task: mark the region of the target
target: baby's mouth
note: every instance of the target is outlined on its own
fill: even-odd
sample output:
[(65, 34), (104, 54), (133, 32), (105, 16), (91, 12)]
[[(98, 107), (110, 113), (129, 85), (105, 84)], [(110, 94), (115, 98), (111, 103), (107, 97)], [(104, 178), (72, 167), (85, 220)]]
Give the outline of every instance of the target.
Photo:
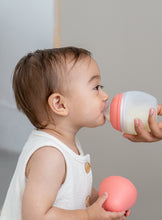
[(109, 106), (109, 101), (106, 101), (103, 109), (103, 112), (104, 114), (106, 110)]

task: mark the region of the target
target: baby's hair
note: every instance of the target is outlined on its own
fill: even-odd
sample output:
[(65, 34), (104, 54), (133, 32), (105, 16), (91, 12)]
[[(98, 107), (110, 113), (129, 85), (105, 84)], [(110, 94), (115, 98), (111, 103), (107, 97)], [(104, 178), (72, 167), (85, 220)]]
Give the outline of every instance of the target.
[(64, 48), (59, 48), (40, 50), (28, 54), (22, 58), (20, 60), (16, 65), (13, 77), (13, 87), (17, 108), (25, 114), (36, 128), (45, 128), (50, 120), (51, 120), (49, 112), (48, 102), (48, 98), (52, 93), (59, 92), (61, 93), (64, 90), (63, 85), (63, 78), (69, 73), (67, 69), (67, 63), (73, 61), (73, 66), (79, 60), (87, 57), (91, 57), (91, 53), (85, 49), (73, 47), (62, 47)]

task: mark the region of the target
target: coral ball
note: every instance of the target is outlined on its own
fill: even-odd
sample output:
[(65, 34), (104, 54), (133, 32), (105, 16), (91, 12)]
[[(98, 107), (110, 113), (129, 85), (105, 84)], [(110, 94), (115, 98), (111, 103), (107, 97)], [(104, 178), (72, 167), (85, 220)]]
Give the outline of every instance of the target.
[(106, 192), (108, 193), (108, 197), (106, 201), (104, 202), (103, 207), (105, 210), (115, 212), (127, 211), (128, 210), (135, 204), (137, 197), (137, 191), (135, 187), (132, 182), (125, 178), (120, 176), (112, 176), (105, 178), (101, 183), (99, 189), (99, 196)]

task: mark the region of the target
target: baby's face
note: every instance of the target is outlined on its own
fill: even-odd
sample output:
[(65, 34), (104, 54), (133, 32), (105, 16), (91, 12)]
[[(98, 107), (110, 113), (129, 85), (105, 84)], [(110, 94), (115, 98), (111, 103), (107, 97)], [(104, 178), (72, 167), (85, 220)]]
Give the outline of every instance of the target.
[(74, 66), (69, 74), (70, 75), (68, 88), (69, 92), (67, 94), (66, 98), (67, 98), (70, 111), (70, 115), (72, 122), (77, 128), (86, 127), (95, 127), (104, 124), (105, 120), (104, 113), (103, 113), (105, 106), (105, 104), (108, 98), (108, 95), (102, 90), (101, 83), (100, 71), (98, 66), (94, 59), (88, 57), (86, 58), (78, 61)]

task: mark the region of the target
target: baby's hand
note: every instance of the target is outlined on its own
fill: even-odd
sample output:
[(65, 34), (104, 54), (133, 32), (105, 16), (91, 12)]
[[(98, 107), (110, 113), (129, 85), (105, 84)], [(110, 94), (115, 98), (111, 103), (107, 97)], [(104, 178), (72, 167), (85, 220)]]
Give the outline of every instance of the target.
[(99, 197), (95, 203), (93, 203), (93, 205), (87, 208), (88, 220), (125, 220), (127, 215), (125, 217), (125, 212), (113, 212), (105, 211), (103, 207), (102, 208), (103, 204), (108, 197), (108, 195), (109, 194), (105, 193)]
[[(162, 140), (162, 121), (158, 123), (156, 121), (156, 114), (155, 109), (150, 109), (150, 112), (148, 120), (149, 126), (151, 131), (149, 132), (145, 130), (142, 121), (139, 119), (135, 119), (135, 128), (137, 135), (123, 134), (123, 138), (124, 137), (128, 139), (133, 142), (155, 142), (161, 140)], [(158, 105), (157, 111), (158, 115), (161, 115), (162, 117), (162, 105)]]

